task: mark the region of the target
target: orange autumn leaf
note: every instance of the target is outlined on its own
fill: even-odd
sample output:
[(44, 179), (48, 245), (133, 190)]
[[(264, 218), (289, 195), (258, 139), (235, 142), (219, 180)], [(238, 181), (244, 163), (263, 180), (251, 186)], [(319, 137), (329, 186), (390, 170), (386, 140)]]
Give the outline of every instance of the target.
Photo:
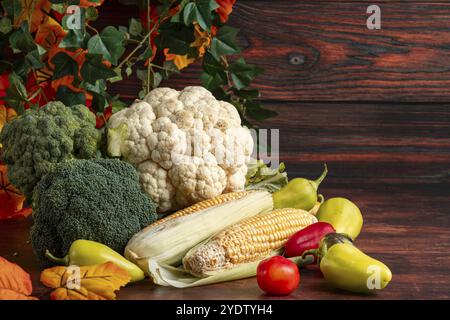
[[(5, 123), (10, 122), (13, 118), (17, 116), (17, 115), (16, 111), (12, 108), (7, 107), (3, 105), (0, 105), (0, 133)], [(1, 148), (1, 143), (0, 146)]]
[(51, 17), (47, 17), (46, 21), (38, 27), (35, 37), (35, 42), (40, 45), (48, 51), (53, 45), (57, 47), (60, 41), (64, 38), (67, 33), (57, 21)]
[(103, 4), (104, 0), (93, 1), (85, 0), (80, 0), (79, 4), (78, 4), (81, 8), (94, 7), (101, 6)]
[(23, 21), (28, 21), (30, 32), (35, 32), (45, 19), (47, 17), (46, 12), (49, 12), (51, 8), (51, 2), (47, 0), (17, 0), (20, 4), (21, 8), (20, 14), (14, 17), (14, 25), (17, 27), (21, 25)]
[(37, 300), (37, 298), (30, 296), (32, 292), (32, 285), (30, 275), (24, 271), (21, 267), (16, 264), (10, 262), (4, 258), (0, 256), (0, 300)]
[(223, 23), (227, 22), (229, 14), (230, 15), (231, 14), (233, 5), (235, 4), (236, 0), (216, 0), (216, 1), (219, 6), (216, 10), (218, 14), (220, 17), (221, 22)]
[[(7, 172), (7, 166), (0, 162), (0, 220), (18, 217), (22, 217), (30, 215), (32, 211), (31, 208), (24, 208), (23, 206), (25, 198), (14, 186), (9, 183)], [(5, 124), (15, 118), (17, 115), (16, 111), (3, 105), (0, 105), (0, 132), (1, 132)], [(2, 146), (0, 143), (0, 153)]]
[[(48, 56), (49, 56), (48, 60), (50, 68), (54, 69), (55, 67), (53, 63), (51, 62), (53, 58), (57, 53), (62, 52), (66, 53), (69, 56), (76, 62), (79, 67), (78, 70), (78, 77), (81, 77), (80, 71), (86, 57), (87, 51), (81, 48), (79, 48), (74, 51), (67, 50), (63, 48), (53, 47), (48, 51)], [(74, 75), (67, 75), (60, 78), (51, 81), (51, 85), (52, 89), (56, 92), (60, 86), (67, 86), (71, 91), (76, 92), (82, 92), (86, 95), (86, 100), (92, 99), (92, 95), (88, 93), (82, 89), (72, 84), (75, 78)], [(48, 71), (52, 74), (54, 71)]]
[(31, 214), (32, 210), (31, 208), (24, 208), (23, 205), (26, 198), (12, 185), (10, 183), (7, 176), (7, 166), (0, 163), (0, 220), (13, 218), (20, 217), (25, 217)]
[(78, 267), (66, 267), (60, 266), (42, 270), (40, 280), (45, 286), (56, 289), (50, 295), (51, 300), (113, 300), (116, 298), (115, 291), (129, 282), (131, 278), (128, 272), (111, 262), (105, 262), (107, 263), (90, 266)]

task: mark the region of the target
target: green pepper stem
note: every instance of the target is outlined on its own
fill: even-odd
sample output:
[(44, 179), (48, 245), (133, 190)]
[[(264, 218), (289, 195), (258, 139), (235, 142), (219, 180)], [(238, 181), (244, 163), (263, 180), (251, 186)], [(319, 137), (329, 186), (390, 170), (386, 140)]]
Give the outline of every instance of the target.
[(316, 178), (318, 179), (313, 182), (317, 185), (317, 189), (319, 186), (325, 178), (328, 172), (327, 166), (328, 165), (324, 164), (324, 169), (320, 177)]
[(298, 257), (294, 258), (294, 262), (296, 263), (298, 267), (303, 267), (307, 265), (309, 265), (314, 262), (315, 259), (313, 255), (308, 255), (305, 257)]
[(63, 257), (65, 258), (61, 258), (55, 257), (55, 256), (51, 254), (49, 250), (46, 250), (45, 255), (46, 258), (52, 262), (59, 265), (69, 265), (68, 256)]
[(322, 194), (318, 194), (318, 202), (321, 204), (323, 204), (325, 200), (323, 195)]
[(308, 256), (310, 256), (317, 257), (318, 251), (318, 249), (311, 249), (306, 251), (302, 254), (302, 258), (304, 259)]

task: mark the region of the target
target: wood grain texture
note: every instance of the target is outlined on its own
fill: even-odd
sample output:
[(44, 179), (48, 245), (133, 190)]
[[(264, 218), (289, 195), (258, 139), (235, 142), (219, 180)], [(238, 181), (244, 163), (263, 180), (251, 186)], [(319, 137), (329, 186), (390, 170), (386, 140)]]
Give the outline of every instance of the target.
[[(448, 101), (450, 97), (450, 50), (450, 3), (417, 3), (387, 2), (380, 4), (382, 15), (382, 30), (367, 30), (366, 25), (368, 2), (333, 2), (277, 1), (265, 2), (239, 0), (229, 23), (241, 29), (241, 43), (244, 49), (243, 53), (247, 60), (265, 69), (265, 73), (257, 78), (255, 86), (262, 89), (264, 100), (317, 101), (340, 101), (344, 100), (381, 101)], [(178, 88), (198, 83), (199, 65), (184, 70), (182, 74), (169, 83)], [(128, 18), (122, 10), (116, 7), (110, 18), (117, 24)], [(138, 91), (133, 80), (120, 85), (135, 96)], [(132, 8), (126, 8), (131, 15), (136, 11)]]
[(320, 173), (322, 163), (327, 163), (330, 169), (330, 176), (344, 180), (346, 177), (358, 179), (362, 182), (406, 183), (423, 182), (450, 183), (450, 109), (444, 104), (417, 104), (323, 103), (266, 103), (267, 107), (277, 111), (279, 115), (261, 124), (265, 128), (278, 128), (280, 132), (280, 159), (286, 163), (288, 172), (294, 176), (304, 176), (312, 178)]

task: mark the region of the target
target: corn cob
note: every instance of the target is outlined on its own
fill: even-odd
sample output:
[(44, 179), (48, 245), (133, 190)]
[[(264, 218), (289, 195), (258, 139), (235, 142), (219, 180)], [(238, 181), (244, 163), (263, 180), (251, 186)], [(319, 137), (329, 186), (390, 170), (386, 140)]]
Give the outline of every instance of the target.
[(174, 213), (167, 216), (153, 223), (143, 230), (151, 229), (163, 224), (173, 219), (177, 218), (197, 212), (201, 210), (225, 203), (230, 201), (239, 199), (249, 194), (245, 191), (241, 191), (237, 192), (226, 193), (218, 196), (214, 198), (201, 201), (183, 209), (179, 210)]
[(203, 275), (207, 275), (211, 272), (232, 268), (238, 265), (263, 259), (269, 255), (274, 251), (282, 248), (291, 235), (318, 220), (305, 210), (287, 208), (285, 209), (278, 209), (268, 213), (249, 218), (222, 231), (205, 243), (198, 245), (187, 253), (183, 260), (183, 264), (185, 269), (190, 271), (194, 274)]
[(273, 201), (270, 192), (258, 190), (260, 191), (247, 191), (228, 193), (209, 200), (203, 201), (187, 208), (179, 211), (148, 226), (132, 237), (125, 250), (125, 256), (130, 260), (139, 265), (143, 270), (148, 272), (148, 263), (150, 259), (154, 262), (177, 266), (187, 251), (202, 241), (212, 236), (221, 230), (242, 220), (273, 209)]

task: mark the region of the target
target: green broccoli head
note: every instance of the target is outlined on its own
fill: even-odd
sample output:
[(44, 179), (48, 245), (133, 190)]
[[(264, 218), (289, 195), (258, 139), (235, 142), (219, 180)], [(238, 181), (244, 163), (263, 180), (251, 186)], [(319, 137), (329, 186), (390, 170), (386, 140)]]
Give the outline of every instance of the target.
[(38, 257), (43, 259), (46, 249), (50, 250), (54, 255), (61, 256), (65, 255), (73, 241), (80, 239), (92, 240), (102, 243), (123, 254), (127, 241), (136, 233), (157, 219), (156, 206), (140, 188), (137, 172), (130, 164), (114, 159), (98, 159), (96, 160), (70, 160), (60, 163), (48, 174), (43, 177), (34, 190), (33, 201), (33, 216), (34, 224), (31, 230), (31, 235), (33, 250)]
[(2, 159), (8, 166), (9, 179), (27, 198), (31, 197), (35, 186), (43, 176), (52, 170), (56, 164), (67, 159), (89, 159), (97, 156), (101, 134), (95, 127), (95, 116), (84, 106), (80, 105), (69, 108), (60, 102), (51, 102), (39, 110), (27, 110), (21, 115), (5, 126), (0, 134), (0, 144), (3, 144)]

